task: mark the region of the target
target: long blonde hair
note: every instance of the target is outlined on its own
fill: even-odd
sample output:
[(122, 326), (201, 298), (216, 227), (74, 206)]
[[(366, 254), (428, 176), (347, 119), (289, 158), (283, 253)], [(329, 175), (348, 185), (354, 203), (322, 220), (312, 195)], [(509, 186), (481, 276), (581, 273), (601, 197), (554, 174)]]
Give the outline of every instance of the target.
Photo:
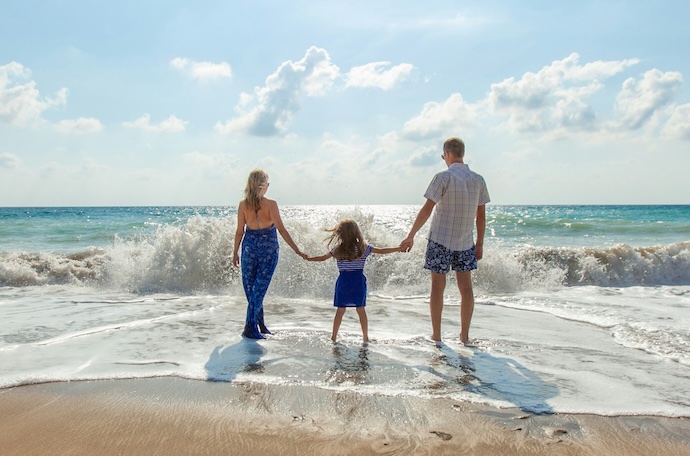
[(244, 193), (245, 201), (252, 210), (257, 211), (261, 208), (261, 198), (259, 195), (261, 191), (268, 183), (269, 177), (267, 173), (259, 169), (254, 169), (249, 175)]
[(336, 259), (345, 260), (354, 260), (360, 257), (364, 254), (366, 247), (366, 243), (359, 227), (355, 221), (351, 219), (344, 219), (337, 224), (334, 228), (326, 230), (332, 233), (328, 238), (328, 247), (333, 253)]

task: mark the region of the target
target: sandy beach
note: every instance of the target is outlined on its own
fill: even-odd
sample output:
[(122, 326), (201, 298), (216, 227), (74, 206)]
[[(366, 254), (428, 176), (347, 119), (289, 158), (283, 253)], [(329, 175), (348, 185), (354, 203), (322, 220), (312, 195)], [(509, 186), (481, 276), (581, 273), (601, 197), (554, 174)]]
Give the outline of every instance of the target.
[(355, 455), (392, 454), (558, 455), (690, 455), (690, 420), (685, 418), (635, 417), (606, 417), (590, 415), (533, 415), (517, 409), (496, 409), (448, 400), (364, 395), (352, 392), (338, 392), (302, 386), (271, 386), (253, 384), (200, 382), (173, 378), (69, 382), (16, 387), (0, 391), (0, 453), (4, 455), (83, 454), (186, 454)]

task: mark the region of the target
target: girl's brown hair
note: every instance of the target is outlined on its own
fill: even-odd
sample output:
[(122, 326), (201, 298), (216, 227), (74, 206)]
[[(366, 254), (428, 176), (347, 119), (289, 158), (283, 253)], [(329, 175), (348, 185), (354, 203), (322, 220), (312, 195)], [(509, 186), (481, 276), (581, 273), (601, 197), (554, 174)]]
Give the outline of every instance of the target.
[(332, 233), (328, 238), (328, 248), (332, 251), (335, 258), (342, 260), (354, 260), (360, 257), (364, 254), (366, 248), (366, 244), (360, 229), (356, 222), (351, 219), (344, 219), (333, 228), (326, 230)]
[(259, 210), (261, 206), (261, 199), (259, 195), (262, 189), (268, 184), (269, 176), (263, 170), (255, 169), (249, 175), (244, 193), (245, 200), (250, 208), (255, 211)]

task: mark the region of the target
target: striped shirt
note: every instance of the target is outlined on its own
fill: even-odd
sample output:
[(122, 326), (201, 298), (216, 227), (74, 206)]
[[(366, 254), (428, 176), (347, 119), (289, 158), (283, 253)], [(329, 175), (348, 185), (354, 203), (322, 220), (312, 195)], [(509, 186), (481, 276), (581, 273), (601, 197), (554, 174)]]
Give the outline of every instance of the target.
[[(354, 260), (335, 259), (340, 272), (347, 271), (352, 271), (363, 270), (366, 260), (369, 255), (373, 250), (373, 246), (367, 244), (364, 254), (360, 257)], [(330, 252), (333, 254), (333, 251)]]
[(489, 193), (483, 177), (471, 171), (465, 163), (452, 163), (448, 169), (435, 175), (424, 195), (428, 199), (436, 203), (429, 233), (429, 239), (453, 251), (463, 251), (474, 247), (474, 224), (478, 206), (484, 205), (490, 201)]

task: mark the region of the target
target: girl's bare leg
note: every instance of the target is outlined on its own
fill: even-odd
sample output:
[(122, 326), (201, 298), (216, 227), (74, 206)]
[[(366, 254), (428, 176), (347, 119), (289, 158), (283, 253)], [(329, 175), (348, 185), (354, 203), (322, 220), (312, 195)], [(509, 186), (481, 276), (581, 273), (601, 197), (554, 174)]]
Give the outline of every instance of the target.
[(331, 339), (334, 343), (336, 340), (338, 331), (342, 321), (343, 316), (347, 308), (343, 307), (339, 307), (336, 312), (333, 323), (333, 330)]
[(368, 333), (368, 320), (366, 312), (365, 307), (355, 307), (358, 314), (362, 330), (363, 338), (363, 342), (369, 342)]

